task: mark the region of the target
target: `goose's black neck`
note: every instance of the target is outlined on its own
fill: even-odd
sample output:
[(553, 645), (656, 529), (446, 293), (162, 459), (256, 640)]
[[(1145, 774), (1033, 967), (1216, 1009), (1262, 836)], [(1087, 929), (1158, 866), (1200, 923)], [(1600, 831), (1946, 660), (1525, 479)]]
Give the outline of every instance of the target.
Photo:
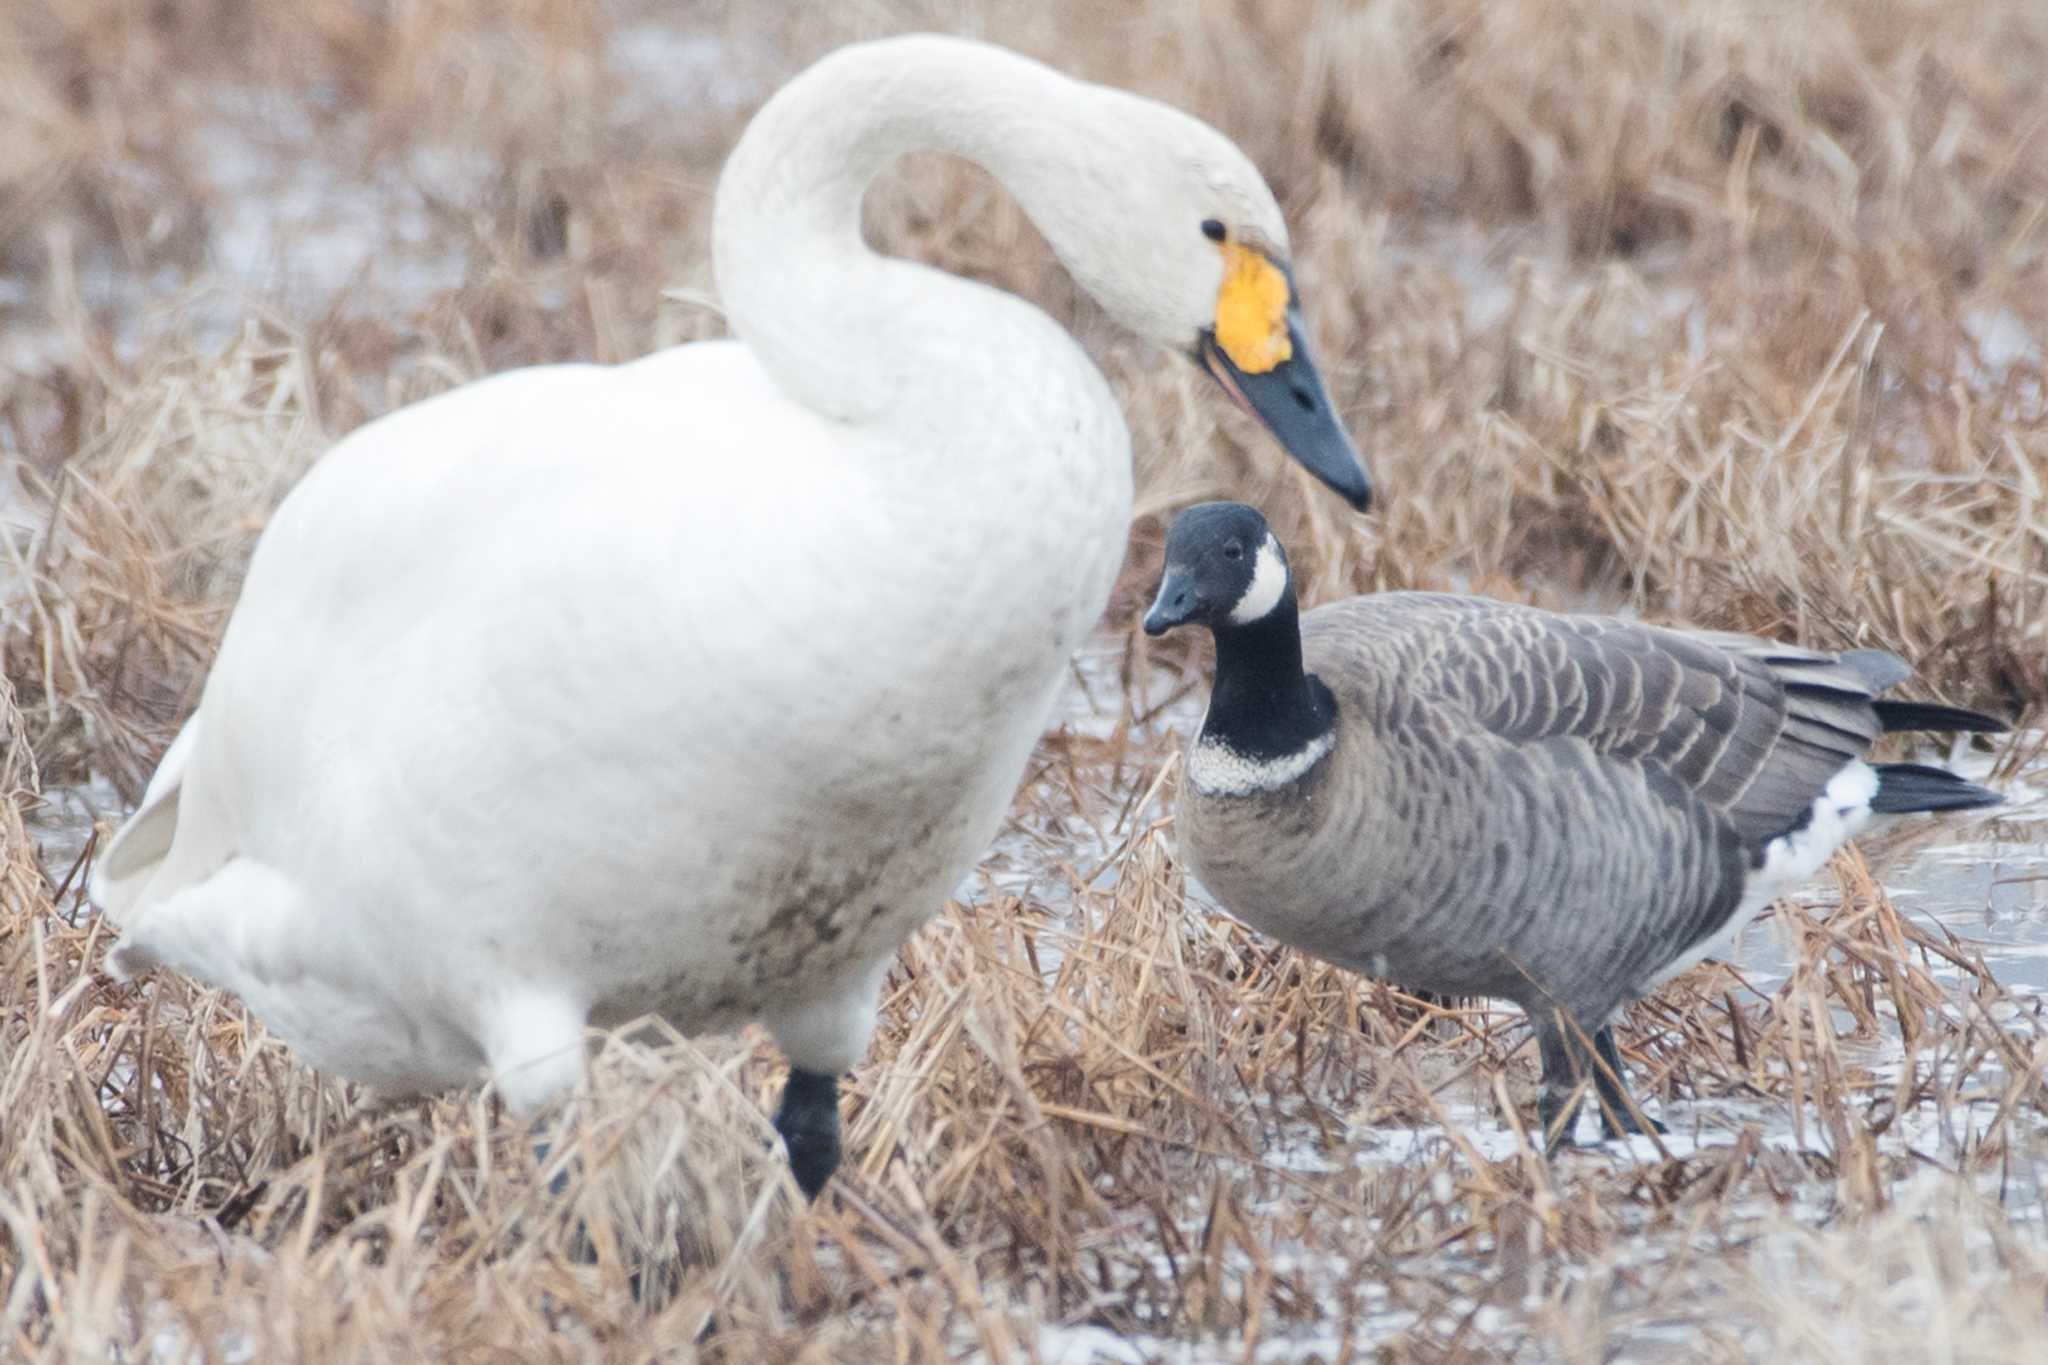
[(1202, 734), (1249, 758), (1268, 759), (1294, 754), (1335, 727), (1336, 703), (1325, 683), (1304, 670), (1298, 610), (1291, 588), (1268, 614), (1249, 624), (1222, 623), (1214, 630), (1217, 653), (1216, 681)]

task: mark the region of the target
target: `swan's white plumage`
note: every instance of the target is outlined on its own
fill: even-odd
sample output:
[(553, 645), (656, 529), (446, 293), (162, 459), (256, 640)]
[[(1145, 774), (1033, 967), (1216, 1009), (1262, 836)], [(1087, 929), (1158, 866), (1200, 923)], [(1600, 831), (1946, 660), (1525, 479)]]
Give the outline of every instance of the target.
[[(908, 38), (829, 57), (763, 108), (720, 182), (717, 275), (739, 341), (685, 345), (621, 367), (556, 366), (497, 375), (392, 414), (347, 437), (293, 490), (265, 533), (198, 710), (97, 871), (93, 893), (126, 930), (111, 960), (118, 971), (165, 962), (234, 991), (313, 1064), (396, 1093), (434, 1090), (494, 1074), (515, 1105), (541, 1104), (582, 1074), (582, 1028), (660, 1011), (686, 1031), (765, 1019), (797, 1067), (837, 1073), (864, 1051), (885, 964), (992, 837), (1050, 707), (1066, 658), (1101, 611), (1120, 561), (1131, 498), (1128, 438), (1108, 386), (1068, 335), (1019, 299), (866, 250), (857, 228), (865, 179), (900, 152), (925, 144), (977, 156), (1014, 190), (1074, 272), (1140, 331), (1184, 345), (1214, 301), (1220, 267), (1195, 228), (1215, 195), (1244, 214), (1246, 231), (1285, 244), (1276, 207), (1234, 147), (1186, 117), (970, 43)], [(1142, 212), (1185, 214), (1186, 259), (1159, 248)]]

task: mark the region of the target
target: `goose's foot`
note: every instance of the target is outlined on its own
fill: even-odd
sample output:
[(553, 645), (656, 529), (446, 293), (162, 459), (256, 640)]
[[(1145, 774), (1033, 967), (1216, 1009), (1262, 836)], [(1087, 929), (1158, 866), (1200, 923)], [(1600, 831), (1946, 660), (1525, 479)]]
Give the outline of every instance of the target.
[(792, 1068), (773, 1122), (787, 1149), (792, 1175), (807, 1198), (814, 1201), (840, 1162), (841, 1150), (837, 1075)]
[(1540, 1084), (1538, 1103), (1539, 1136), (1546, 1156), (1555, 1156), (1561, 1149), (1580, 1146), (1576, 1136), (1579, 1102), (1578, 1087), (1568, 1080), (1561, 1084), (1553, 1084), (1547, 1076)]
[(1593, 1078), (1600, 1099), (1603, 1130), (1608, 1138), (1618, 1138), (1631, 1134), (1668, 1134), (1668, 1129), (1659, 1121), (1643, 1113), (1628, 1091), (1624, 1078), (1626, 1074), (1614, 1040), (1611, 1026), (1603, 1026), (1594, 1033), (1592, 1040), (1597, 1061)]
[(1665, 1126), (1641, 1112), (1627, 1089), (1623, 1065), (1610, 1026), (1602, 1026), (1588, 1035), (1565, 1016), (1537, 1025), (1542, 1071), (1538, 1108), (1546, 1155), (1553, 1155), (1564, 1147), (1578, 1145), (1575, 1130), (1588, 1081), (1600, 1116), (1604, 1138), (1611, 1139), (1633, 1134), (1666, 1133)]
[(1625, 1109), (1617, 1109), (1618, 1123), (1609, 1119), (1604, 1111), (1602, 1115), (1603, 1133), (1606, 1138), (1617, 1139), (1632, 1135), (1650, 1135), (1667, 1136), (1670, 1129), (1658, 1119), (1645, 1115), (1639, 1120)]

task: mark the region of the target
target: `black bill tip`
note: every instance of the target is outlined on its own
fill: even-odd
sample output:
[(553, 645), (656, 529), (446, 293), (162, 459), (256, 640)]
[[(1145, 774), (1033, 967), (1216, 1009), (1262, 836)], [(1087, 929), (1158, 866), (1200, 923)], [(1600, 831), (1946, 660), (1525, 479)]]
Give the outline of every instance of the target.
[(1142, 626), (1147, 635), (1157, 637), (1191, 619), (1195, 606), (1196, 594), (1186, 575), (1169, 570), (1165, 575), (1154, 600), (1143, 619)]
[(1310, 353), (1298, 312), (1290, 307), (1287, 320), (1292, 356), (1264, 373), (1252, 374), (1237, 367), (1211, 334), (1202, 335), (1198, 353), (1205, 368), (1239, 406), (1254, 416), (1296, 461), (1360, 512), (1369, 509), (1373, 497), (1371, 482), (1355, 444), (1338, 419)]

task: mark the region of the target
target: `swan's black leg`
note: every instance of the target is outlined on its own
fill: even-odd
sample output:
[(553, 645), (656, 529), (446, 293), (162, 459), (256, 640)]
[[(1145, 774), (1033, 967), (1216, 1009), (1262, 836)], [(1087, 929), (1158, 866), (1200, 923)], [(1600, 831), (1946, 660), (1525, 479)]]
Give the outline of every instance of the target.
[(1602, 1104), (1603, 1129), (1610, 1138), (1632, 1133), (1652, 1132), (1663, 1135), (1669, 1131), (1661, 1122), (1646, 1115), (1639, 1121), (1624, 1079), (1626, 1075), (1613, 1036), (1612, 1029), (1609, 1025), (1600, 1027), (1593, 1035), (1593, 1046), (1600, 1065), (1594, 1068), (1594, 1083)]
[[(583, 1264), (595, 1264), (598, 1258), (583, 1222), (579, 1219), (571, 1236), (569, 1251), (571, 1258)], [(537, 1167), (545, 1169), (551, 1155), (551, 1145), (545, 1134), (544, 1121), (536, 1120), (530, 1127), (532, 1148)], [(572, 1166), (567, 1164), (546, 1183), (549, 1197), (557, 1201), (565, 1199), (570, 1194)]]
[(787, 1147), (792, 1175), (807, 1198), (814, 1200), (839, 1164), (841, 1154), (837, 1075), (791, 1068), (773, 1124)]
[[(567, 1195), (570, 1187), (570, 1166), (566, 1165), (549, 1180), (547, 1188), (550, 1196), (559, 1199)], [(551, 1155), (551, 1145), (545, 1136), (535, 1135), (532, 1140), (532, 1147), (537, 1167), (544, 1169)], [(543, 1130), (537, 1122), (532, 1130), (537, 1134)]]

